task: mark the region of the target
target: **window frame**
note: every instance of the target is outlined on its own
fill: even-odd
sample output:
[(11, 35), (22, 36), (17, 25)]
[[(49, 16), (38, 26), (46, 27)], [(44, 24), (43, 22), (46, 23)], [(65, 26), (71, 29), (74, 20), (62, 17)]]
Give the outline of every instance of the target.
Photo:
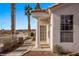
[[(61, 15), (61, 17), (60, 17), (60, 42), (73, 42), (73, 15)], [(65, 23), (64, 21), (67, 21), (69, 17), (71, 19), (70, 22), (72, 22), (72, 24), (70, 25), (69, 23), (68, 25), (64, 25)], [(66, 26), (71, 26), (71, 29), (66, 29)], [(70, 37), (68, 38), (67, 33)], [(62, 33), (65, 34), (65, 35), (62, 35)], [(63, 20), (63, 24), (62, 24), (62, 20)], [(66, 39), (67, 37), (68, 39)], [(68, 17), (68, 18), (65, 17)], [(67, 27), (70, 28), (70, 27)], [(72, 37), (72, 40), (71, 40)], [(62, 29), (62, 28), (64, 28)], [(63, 17), (62, 16), (63, 16)], [(71, 17), (72, 17), (72, 18)], [(67, 20), (66, 19), (67, 19)], [(63, 26), (63, 27), (62, 26)], [(68, 31), (69, 31), (69, 32)], [(70, 34), (70, 35), (69, 35)], [(65, 35), (66, 35), (66, 36)], [(72, 35), (72, 36), (71, 36)], [(70, 39), (69, 38), (70, 38)], [(69, 40), (68, 39), (69, 39)]]

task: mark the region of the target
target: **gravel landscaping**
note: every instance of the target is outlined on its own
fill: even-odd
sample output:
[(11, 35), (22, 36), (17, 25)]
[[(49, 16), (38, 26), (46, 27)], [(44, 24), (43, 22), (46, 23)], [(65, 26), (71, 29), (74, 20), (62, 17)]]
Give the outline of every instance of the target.
[(53, 56), (53, 54), (49, 51), (31, 51), (27, 53), (23, 56)]

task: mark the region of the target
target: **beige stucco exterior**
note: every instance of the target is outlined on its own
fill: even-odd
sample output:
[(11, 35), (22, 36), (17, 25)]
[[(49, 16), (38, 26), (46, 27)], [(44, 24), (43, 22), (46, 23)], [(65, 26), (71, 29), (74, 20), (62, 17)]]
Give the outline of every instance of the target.
[[(64, 4), (55, 10), (53, 10), (55, 11), (51, 10), (51, 20), (50, 18), (51, 22), (51, 28), (50, 26), (51, 30), (50, 32), (52, 33), (50, 34), (51, 36), (50, 35), (51, 38), (52, 43), (51, 41), (52, 45), (51, 45), (53, 49), (53, 46), (57, 44), (58, 45), (62, 47), (66, 50), (70, 51), (79, 52), (79, 7), (78, 9), (79, 5), (79, 4), (75, 3), (77, 4)], [(63, 15), (73, 15), (73, 42), (60, 42), (60, 16)]]

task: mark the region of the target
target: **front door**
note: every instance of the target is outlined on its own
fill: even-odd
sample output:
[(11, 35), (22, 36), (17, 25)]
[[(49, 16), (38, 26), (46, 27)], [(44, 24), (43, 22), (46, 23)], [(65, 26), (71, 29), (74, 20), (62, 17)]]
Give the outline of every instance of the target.
[(41, 25), (40, 28), (40, 40), (44, 40), (45, 42), (46, 38), (46, 26), (45, 25)]

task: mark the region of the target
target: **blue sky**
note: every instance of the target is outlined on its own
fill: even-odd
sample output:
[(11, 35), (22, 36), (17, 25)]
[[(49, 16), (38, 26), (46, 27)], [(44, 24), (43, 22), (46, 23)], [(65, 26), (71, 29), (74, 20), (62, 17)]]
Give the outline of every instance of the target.
[[(5, 29), (10, 30), (11, 28), (10, 29), (11, 25), (11, 16), (10, 3), (0, 3), (0, 29)], [(28, 21), (27, 17), (24, 13), (24, 7), (28, 4), (26, 3), (16, 3), (15, 8), (16, 6), (15, 10), (16, 10), (15, 18), (16, 22), (15, 26), (16, 24), (16, 29), (27, 29), (28, 28), (27, 25), (28, 27), (27, 23), (28, 25), (27, 21)], [(40, 3), (40, 5), (42, 9), (46, 9), (50, 6), (54, 4), (52, 3)], [(36, 21), (31, 15), (31, 29), (35, 29), (36, 27)], [(32, 8), (34, 9), (36, 5), (35, 3), (29, 3)]]

